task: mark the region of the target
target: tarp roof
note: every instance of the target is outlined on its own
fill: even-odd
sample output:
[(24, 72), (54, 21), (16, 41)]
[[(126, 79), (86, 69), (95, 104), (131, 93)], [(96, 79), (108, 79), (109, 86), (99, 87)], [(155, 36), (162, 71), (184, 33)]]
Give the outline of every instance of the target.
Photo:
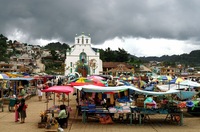
[(104, 87), (92, 85), (85, 85), (83, 86), (74, 86), (74, 88), (81, 90), (85, 92), (100, 92), (98, 93), (105, 92), (121, 91), (122, 91), (130, 89), (135, 91), (137, 93), (148, 95), (162, 95), (171, 94), (175, 94), (179, 92), (179, 90), (175, 90), (171, 89), (169, 91), (165, 92), (159, 92), (147, 91), (141, 90), (133, 86), (122, 86), (108, 87)]
[(104, 87), (93, 85), (85, 85), (81, 86), (74, 86), (74, 88), (81, 90), (85, 92), (107, 92), (120, 91), (127, 90), (127, 88), (117, 87)]
[(174, 89), (175, 90), (188, 88), (188, 86), (179, 85), (175, 84), (168, 84), (164, 85), (156, 85), (156, 87), (162, 91), (167, 91), (171, 89)]
[(169, 91), (164, 92), (160, 92), (148, 91), (142, 90), (132, 86), (122, 86), (120, 87), (125, 87), (129, 89), (133, 90), (137, 93), (148, 95), (158, 95), (156, 96), (160, 95), (173, 94), (175, 94), (179, 92), (179, 90), (170, 89)]
[(18, 77), (14, 78), (9, 78), (5, 80), (18, 81), (26, 80), (27, 81), (34, 80), (34, 78), (27, 78)]
[(181, 82), (180, 81), (180, 85), (185, 85), (191, 87), (200, 87), (200, 83), (195, 82), (190, 80), (185, 80)]

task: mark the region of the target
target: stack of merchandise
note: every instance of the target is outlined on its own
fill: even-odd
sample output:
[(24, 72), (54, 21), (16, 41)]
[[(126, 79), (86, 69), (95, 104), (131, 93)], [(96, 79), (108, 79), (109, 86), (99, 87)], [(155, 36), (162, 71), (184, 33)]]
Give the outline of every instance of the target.
[(139, 95), (136, 101), (136, 106), (139, 107), (144, 107), (144, 99), (145, 101), (144, 95)]

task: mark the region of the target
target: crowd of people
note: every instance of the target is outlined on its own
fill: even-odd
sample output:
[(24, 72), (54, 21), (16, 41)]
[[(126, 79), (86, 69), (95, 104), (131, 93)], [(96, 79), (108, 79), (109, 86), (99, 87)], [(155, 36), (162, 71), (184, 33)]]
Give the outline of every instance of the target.
[[(20, 86), (19, 90), (18, 95), (13, 95), (13, 97), (15, 100), (15, 104), (14, 108), (15, 114), (15, 122), (25, 123), (25, 120), (27, 116), (26, 111), (26, 110), (28, 107), (28, 105), (26, 103), (26, 99), (24, 98), (25, 92), (24, 87)], [(64, 85), (66, 80), (57, 78), (53, 78), (51, 79), (47, 79), (44, 83), (43, 81), (45, 80), (37, 80), (36, 85), (37, 92), (36, 93), (38, 97), (38, 101), (42, 101), (44, 100), (43, 97), (45, 93), (45, 103), (47, 103), (49, 99), (50, 101), (51, 99), (51, 92), (43, 93), (42, 90), (47, 89), (50, 87), (57, 85)], [(69, 115), (65, 105), (60, 105), (60, 111), (57, 118), (56, 119), (59, 124), (60, 127), (63, 127), (64, 123), (65, 123), (67, 118), (70, 117), (67, 115)], [(59, 94), (56, 96), (59, 98), (60, 98), (60, 94)], [(59, 97), (57, 96), (59, 95)]]
[[(42, 81), (38, 81), (37, 86), (37, 90), (38, 100), (41, 101), (43, 100), (43, 94), (45, 94), (45, 103), (48, 103), (50, 99), (51, 101), (52, 99), (52, 92), (47, 92), (43, 93), (42, 90), (47, 89), (53, 86), (54, 86), (58, 85), (56, 86), (66, 85), (66, 81), (65, 79), (60, 79), (56, 78), (52, 79), (45, 80), (47, 81), (44, 84)], [(66, 105), (60, 105), (59, 108), (60, 110), (57, 117), (55, 118), (58, 123), (61, 128), (65, 127), (64, 126), (64, 124), (66, 124), (68, 120), (69, 115)], [(60, 96), (62, 95), (63, 99), (65, 96), (61, 94), (65, 94), (63, 93), (57, 93), (56, 97), (57, 97), (60, 102)]]
[[(51, 100), (51, 92), (47, 92), (43, 93), (42, 90), (47, 89), (50, 87), (58, 85), (58, 86), (65, 85), (69, 82), (68, 81), (67, 78), (62, 79), (56, 78), (50, 78), (52, 79), (48, 79), (43, 82), (43, 80), (37, 80), (36, 86), (37, 90), (38, 101), (45, 101), (45, 103), (48, 103), (49, 100)], [(22, 96), (22, 99), (19, 101), (21, 102), (17, 101), (16, 102), (15, 117), (15, 121), (18, 122), (19, 120), (19, 116), (21, 119), (21, 123), (23, 123), (25, 122), (26, 114), (27, 104), (25, 104), (25, 100)], [(62, 106), (60, 106), (60, 112), (57, 118), (56, 118), (58, 122), (61, 127), (63, 126), (63, 122), (65, 122), (68, 114), (67, 115), (66, 107)], [(108, 102), (110, 101), (108, 101), (100, 100), (96, 94), (94, 97), (95, 98), (90, 98), (89, 96), (84, 99), (82, 99), (83, 103), (85, 101), (90, 101), (94, 103), (95, 104), (102, 105)], [(107, 82), (108, 85), (116, 85), (116, 86), (120, 85), (120, 84), (119, 80), (112, 79), (108, 79)], [(23, 86), (20, 90), (20, 95), (24, 95), (24, 89)], [(65, 97), (65, 96), (59, 93), (56, 96), (60, 102), (60, 96)], [(45, 99), (43, 99), (43, 94), (45, 94)], [(147, 85), (149, 83), (148, 81)], [(134, 82), (129, 82), (132, 83)], [(79, 100), (78, 101), (79, 103)]]

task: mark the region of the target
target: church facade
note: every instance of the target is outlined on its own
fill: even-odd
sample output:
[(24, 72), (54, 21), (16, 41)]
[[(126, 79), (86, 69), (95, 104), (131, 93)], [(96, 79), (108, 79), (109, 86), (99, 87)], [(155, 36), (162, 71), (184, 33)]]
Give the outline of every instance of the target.
[(73, 46), (72, 45), (71, 50), (67, 50), (66, 54), (65, 65), (65, 75), (73, 74), (78, 73), (82, 76), (85, 77), (88, 75), (100, 74), (102, 71), (103, 70), (102, 65), (102, 61), (100, 58), (100, 54), (98, 50), (96, 51), (93, 50), (91, 46), (91, 37), (89, 36), (84, 35), (84, 33), (83, 33), (79, 36), (75, 37), (75, 42)]

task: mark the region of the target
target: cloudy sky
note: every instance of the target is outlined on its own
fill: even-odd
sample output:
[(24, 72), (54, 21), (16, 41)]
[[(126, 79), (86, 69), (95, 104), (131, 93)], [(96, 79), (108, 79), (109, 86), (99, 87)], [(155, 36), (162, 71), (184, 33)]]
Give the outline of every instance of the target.
[(30, 44), (45, 45), (51, 42), (62, 42), (70, 44), (74, 44), (74, 38), (76, 34), (80, 35), (83, 31), (86, 35), (90, 34), (92, 39), (92, 46), (104, 49), (109, 47), (113, 50), (117, 50), (118, 48), (122, 48), (132, 55), (141, 56), (157, 56), (189, 53), (193, 50), (200, 49), (200, 0), (0, 0), (0, 33), (8, 37), (8, 39)]

